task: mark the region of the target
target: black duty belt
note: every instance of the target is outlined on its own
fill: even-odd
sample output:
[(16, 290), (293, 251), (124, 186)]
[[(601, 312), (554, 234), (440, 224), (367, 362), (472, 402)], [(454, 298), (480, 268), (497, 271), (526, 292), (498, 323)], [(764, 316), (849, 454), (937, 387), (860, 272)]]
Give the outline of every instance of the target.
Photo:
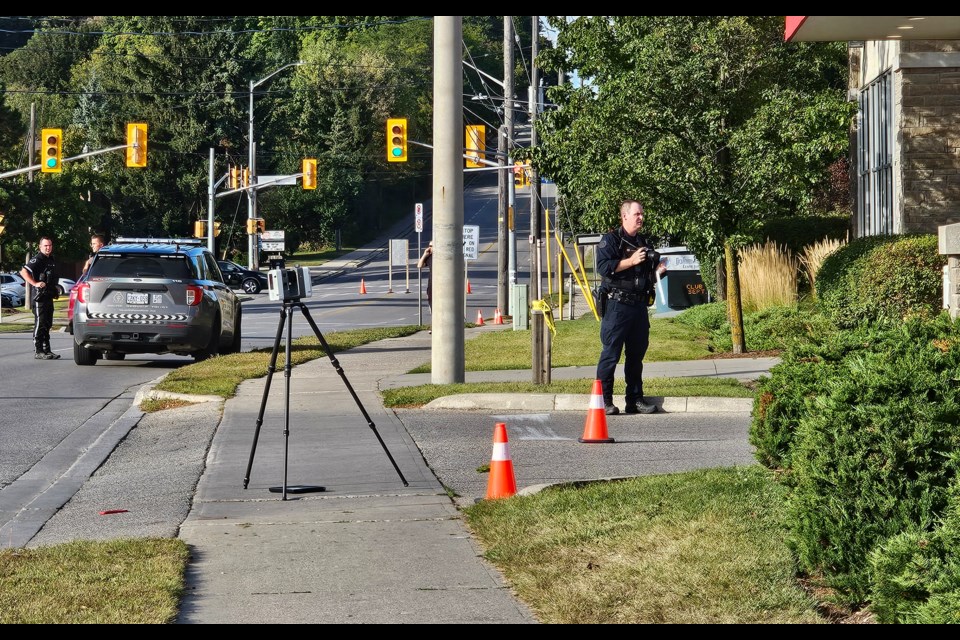
[(612, 289), (609, 294), (609, 298), (623, 304), (632, 305), (640, 304), (641, 298), (639, 294), (616, 289)]

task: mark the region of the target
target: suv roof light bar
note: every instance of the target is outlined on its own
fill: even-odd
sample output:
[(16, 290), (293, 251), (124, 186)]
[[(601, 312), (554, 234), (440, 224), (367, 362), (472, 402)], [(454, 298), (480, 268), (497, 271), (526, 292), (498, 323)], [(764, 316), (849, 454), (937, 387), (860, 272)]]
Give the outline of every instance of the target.
[(185, 245), (199, 245), (204, 244), (204, 240), (197, 238), (169, 238), (117, 237), (114, 243), (139, 244), (162, 244)]

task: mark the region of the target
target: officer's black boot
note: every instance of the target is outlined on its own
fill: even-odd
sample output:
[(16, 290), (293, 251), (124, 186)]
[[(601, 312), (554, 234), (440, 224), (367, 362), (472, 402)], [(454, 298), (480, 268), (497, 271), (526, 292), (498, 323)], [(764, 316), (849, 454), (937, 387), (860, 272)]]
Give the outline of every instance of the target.
[(49, 343), (44, 343), (43, 347), (43, 351), (44, 359), (52, 360), (55, 359), (60, 359), (60, 355), (52, 352), (51, 348)]

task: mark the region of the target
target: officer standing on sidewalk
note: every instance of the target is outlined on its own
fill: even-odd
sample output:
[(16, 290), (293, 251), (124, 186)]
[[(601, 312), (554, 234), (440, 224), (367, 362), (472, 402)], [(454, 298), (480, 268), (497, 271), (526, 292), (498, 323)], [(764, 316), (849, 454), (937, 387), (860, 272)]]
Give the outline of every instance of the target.
[(601, 323), (600, 336), (603, 347), (597, 366), (597, 378), (601, 383), (606, 415), (617, 415), (620, 409), (613, 403), (613, 389), (616, 366), (625, 349), (624, 377), (626, 386), (625, 397), (625, 414), (656, 413), (657, 408), (643, 398), (642, 361), (648, 348), (650, 326), (648, 312), (654, 293), (656, 271), (661, 269), (660, 258), (647, 237), (640, 234), (644, 219), (644, 211), (640, 201), (624, 200), (620, 207), (621, 227), (604, 235), (597, 247), (597, 268), (603, 282), (601, 289), (605, 308)]
[(52, 254), (53, 250), (53, 240), (48, 237), (41, 237), (39, 244), (39, 253), (35, 254), (20, 271), (21, 277), (34, 288), (33, 309), (35, 320), (34, 330), (35, 354), (36, 359), (50, 360), (59, 359), (60, 355), (52, 352), (50, 344), (50, 330), (52, 326), (54, 307), (54, 301), (58, 296), (58, 276), (56, 272), (56, 264)]

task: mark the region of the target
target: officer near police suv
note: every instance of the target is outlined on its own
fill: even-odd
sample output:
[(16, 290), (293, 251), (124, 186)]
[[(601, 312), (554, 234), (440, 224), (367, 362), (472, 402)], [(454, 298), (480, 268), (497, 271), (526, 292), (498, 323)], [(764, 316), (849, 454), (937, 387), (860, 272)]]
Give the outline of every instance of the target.
[(620, 206), (621, 227), (604, 235), (597, 246), (597, 270), (602, 279), (598, 302), (602, 310), (600, 337), (603, 348), (598, 362), (596, 377), (601, 383), (606, 415), (617, 415), (620, 409), (613, 403), (613, 388), (616, 367), (624, 351), (625, 405), (624, 412), (629, 414), (657, 412), (657, 408), (643, 397), (642, 362), (648, 347), (650, 327), (648, 307), (653, 304), (657, 273), (665, 272), (665, 265), (660, 265), (660, 256), (654, 249), (649, 239), (640, 233), (644, 220), (644, 208), (638, 200), (624, 200)]
[(54, 307), (54, 300), (58, 298), (58, 279), (53, 251), (53, 238), (43, 236), (39, 243), (39, 252), (32, 257), (20, 271), (21, 276), (34, 290), (33, 305), (35, 320), (34, 332), (35, 352), (35, 359), (50, 360), (60, 359), (60, 355), (52, 352), (50, 342), (50, 330), (52, 326)]

